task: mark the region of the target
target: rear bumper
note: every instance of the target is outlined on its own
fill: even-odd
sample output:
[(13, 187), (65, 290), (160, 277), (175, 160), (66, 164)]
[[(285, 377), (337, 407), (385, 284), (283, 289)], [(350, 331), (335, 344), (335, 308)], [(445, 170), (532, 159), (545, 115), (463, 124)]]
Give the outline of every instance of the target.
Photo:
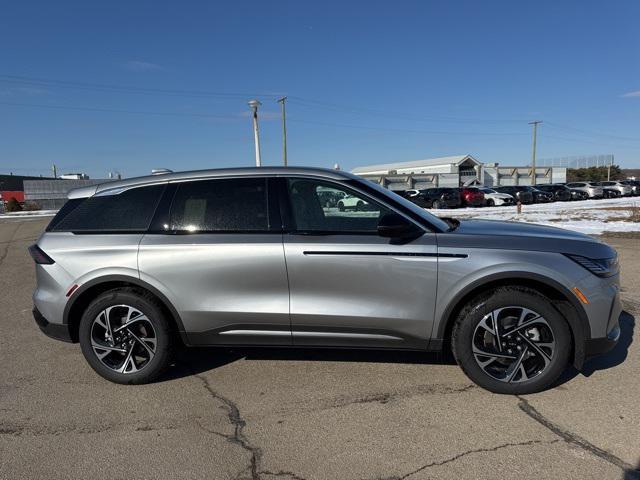
[(73, 341), (68, 324), (55, 324), (51, 323), (42, 315), (38, 309), (34, 307), (32, 312), (35, 322), (44, 334), (55, 339), (71, 343)]

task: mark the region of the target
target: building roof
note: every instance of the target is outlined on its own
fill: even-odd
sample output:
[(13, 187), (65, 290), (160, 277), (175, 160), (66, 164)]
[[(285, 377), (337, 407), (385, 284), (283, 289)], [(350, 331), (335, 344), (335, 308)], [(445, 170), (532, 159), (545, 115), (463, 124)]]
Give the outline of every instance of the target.
[(306, 175), (328, 179), (341, 180), (357, 178), (347, 172), (322, 168), (300, 167), (267, 167), (260, 167), (214, 169), (166, 173), (132, 178), (79, 188), (69, 192), (69, 198), (84, 198), (102, 192), (128, 188), (136, 186), (171, 182), (176, 181), (231, 177), (256, 176)]
[(465, 161), (470, 160), (474, 163), (479, 165), (481, 163), (470, 155), (458, 155), (454, 156), (450, 156), (403, 162), (379, 164), (353, 168), (352, 173), (357, 174), (364, 174), (373, 171), (387, 171), (414, 168), (428, 167), (442, 165), (450, 165), (452, 164), (459, 165)]

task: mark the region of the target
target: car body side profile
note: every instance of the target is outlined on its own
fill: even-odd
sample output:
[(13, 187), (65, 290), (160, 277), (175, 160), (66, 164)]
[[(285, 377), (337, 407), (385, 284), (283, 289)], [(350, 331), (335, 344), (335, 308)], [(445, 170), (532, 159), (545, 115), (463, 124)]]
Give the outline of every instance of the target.
[[(436, 351), (450, 348), (465, 373), (476, 383), (494, 392), (517, 394), (537, 391), (550, 387), (570, 363), (580, 369), (586, 357), (607, 351), (618, 341), (620, 308), (617, 254), (612, 248), (584, 235), (551, 227), (494, 221), (440, 219), (390, 191), (348, 173), (323, 169), (263, 167), (170, 173), (125, 180), (77, 189), (29, 251), (36, 262), (37, 285), (34, 294), (34, 318), (48, 336), (79, 343), (86, 359), (96, 372), (113, 382), (134, 384), (152, 381), (167, 368), (174, 346), (243, 345), (385, 349)], [(341, 208), (326, 199), (329, 191), (336, 200), (354, 197), (367, 208)]]

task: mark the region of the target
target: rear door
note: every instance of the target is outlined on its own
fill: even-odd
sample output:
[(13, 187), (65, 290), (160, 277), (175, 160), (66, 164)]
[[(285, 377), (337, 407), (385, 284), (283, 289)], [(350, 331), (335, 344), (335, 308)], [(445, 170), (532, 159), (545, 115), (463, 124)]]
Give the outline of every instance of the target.
[(153, 285), (165, 294), (179, 312), (191, 344), (291, 344), (289, 316), (289, 294), (279, 214), (271, 199), (270, 190), (272, 181), (266, 178), (240, 177), (187, 181), (170, 185), (159, 213), (154, 220), (154, 230), (144, 236), (140, 244), (138, 259), (141, 279)]
[[(377, 234), (378, 218), (392, 211), (391, 207), (345, 184), (310, 178), (284, 178), (282, 188), (283, 212), (287, 216), (284, 243), (290, 289), (290, 306), (293, 341), (295, 345), (415, 348), (426, 348), (433, 322), (437, 280), (437, 250), (435, 233), (427, 233), (409, 243), (395, 244)], [(354, 197), (361, 202), (362, 208), (345, 210), (323, 207), (319, 200), (319, 192), (327, 189)]]

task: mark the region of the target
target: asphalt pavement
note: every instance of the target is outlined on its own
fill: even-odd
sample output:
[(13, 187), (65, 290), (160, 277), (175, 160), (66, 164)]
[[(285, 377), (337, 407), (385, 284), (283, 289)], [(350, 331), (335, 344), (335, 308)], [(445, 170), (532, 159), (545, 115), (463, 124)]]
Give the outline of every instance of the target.
[(640, 334), (634, 319), (640, 317), (640, 236), (605, 238), (621, 255), (624, 307), (621, 342), (609, 355), (590, 361), (583, 372), (568, 371), (560, 385), (543, 393), (518, 397), (491, 394), (473, 385), (456, 366), (432, 354), (319, 350), (243, 349), (199, 349), (182, 352), (166, 377), (148, 386), (120, 386), (99, 378), (85, 362), (78, 346), (49, 339), (39, 331), (31, 315), (34, 268), (26, 249), (43, 229), (49, 219), (0, 220), (0, 479), (121, 478), (286, 479), (432, 479), (459, 478), (496, 479), (516, 477), (522, 479), (640, 479)]

